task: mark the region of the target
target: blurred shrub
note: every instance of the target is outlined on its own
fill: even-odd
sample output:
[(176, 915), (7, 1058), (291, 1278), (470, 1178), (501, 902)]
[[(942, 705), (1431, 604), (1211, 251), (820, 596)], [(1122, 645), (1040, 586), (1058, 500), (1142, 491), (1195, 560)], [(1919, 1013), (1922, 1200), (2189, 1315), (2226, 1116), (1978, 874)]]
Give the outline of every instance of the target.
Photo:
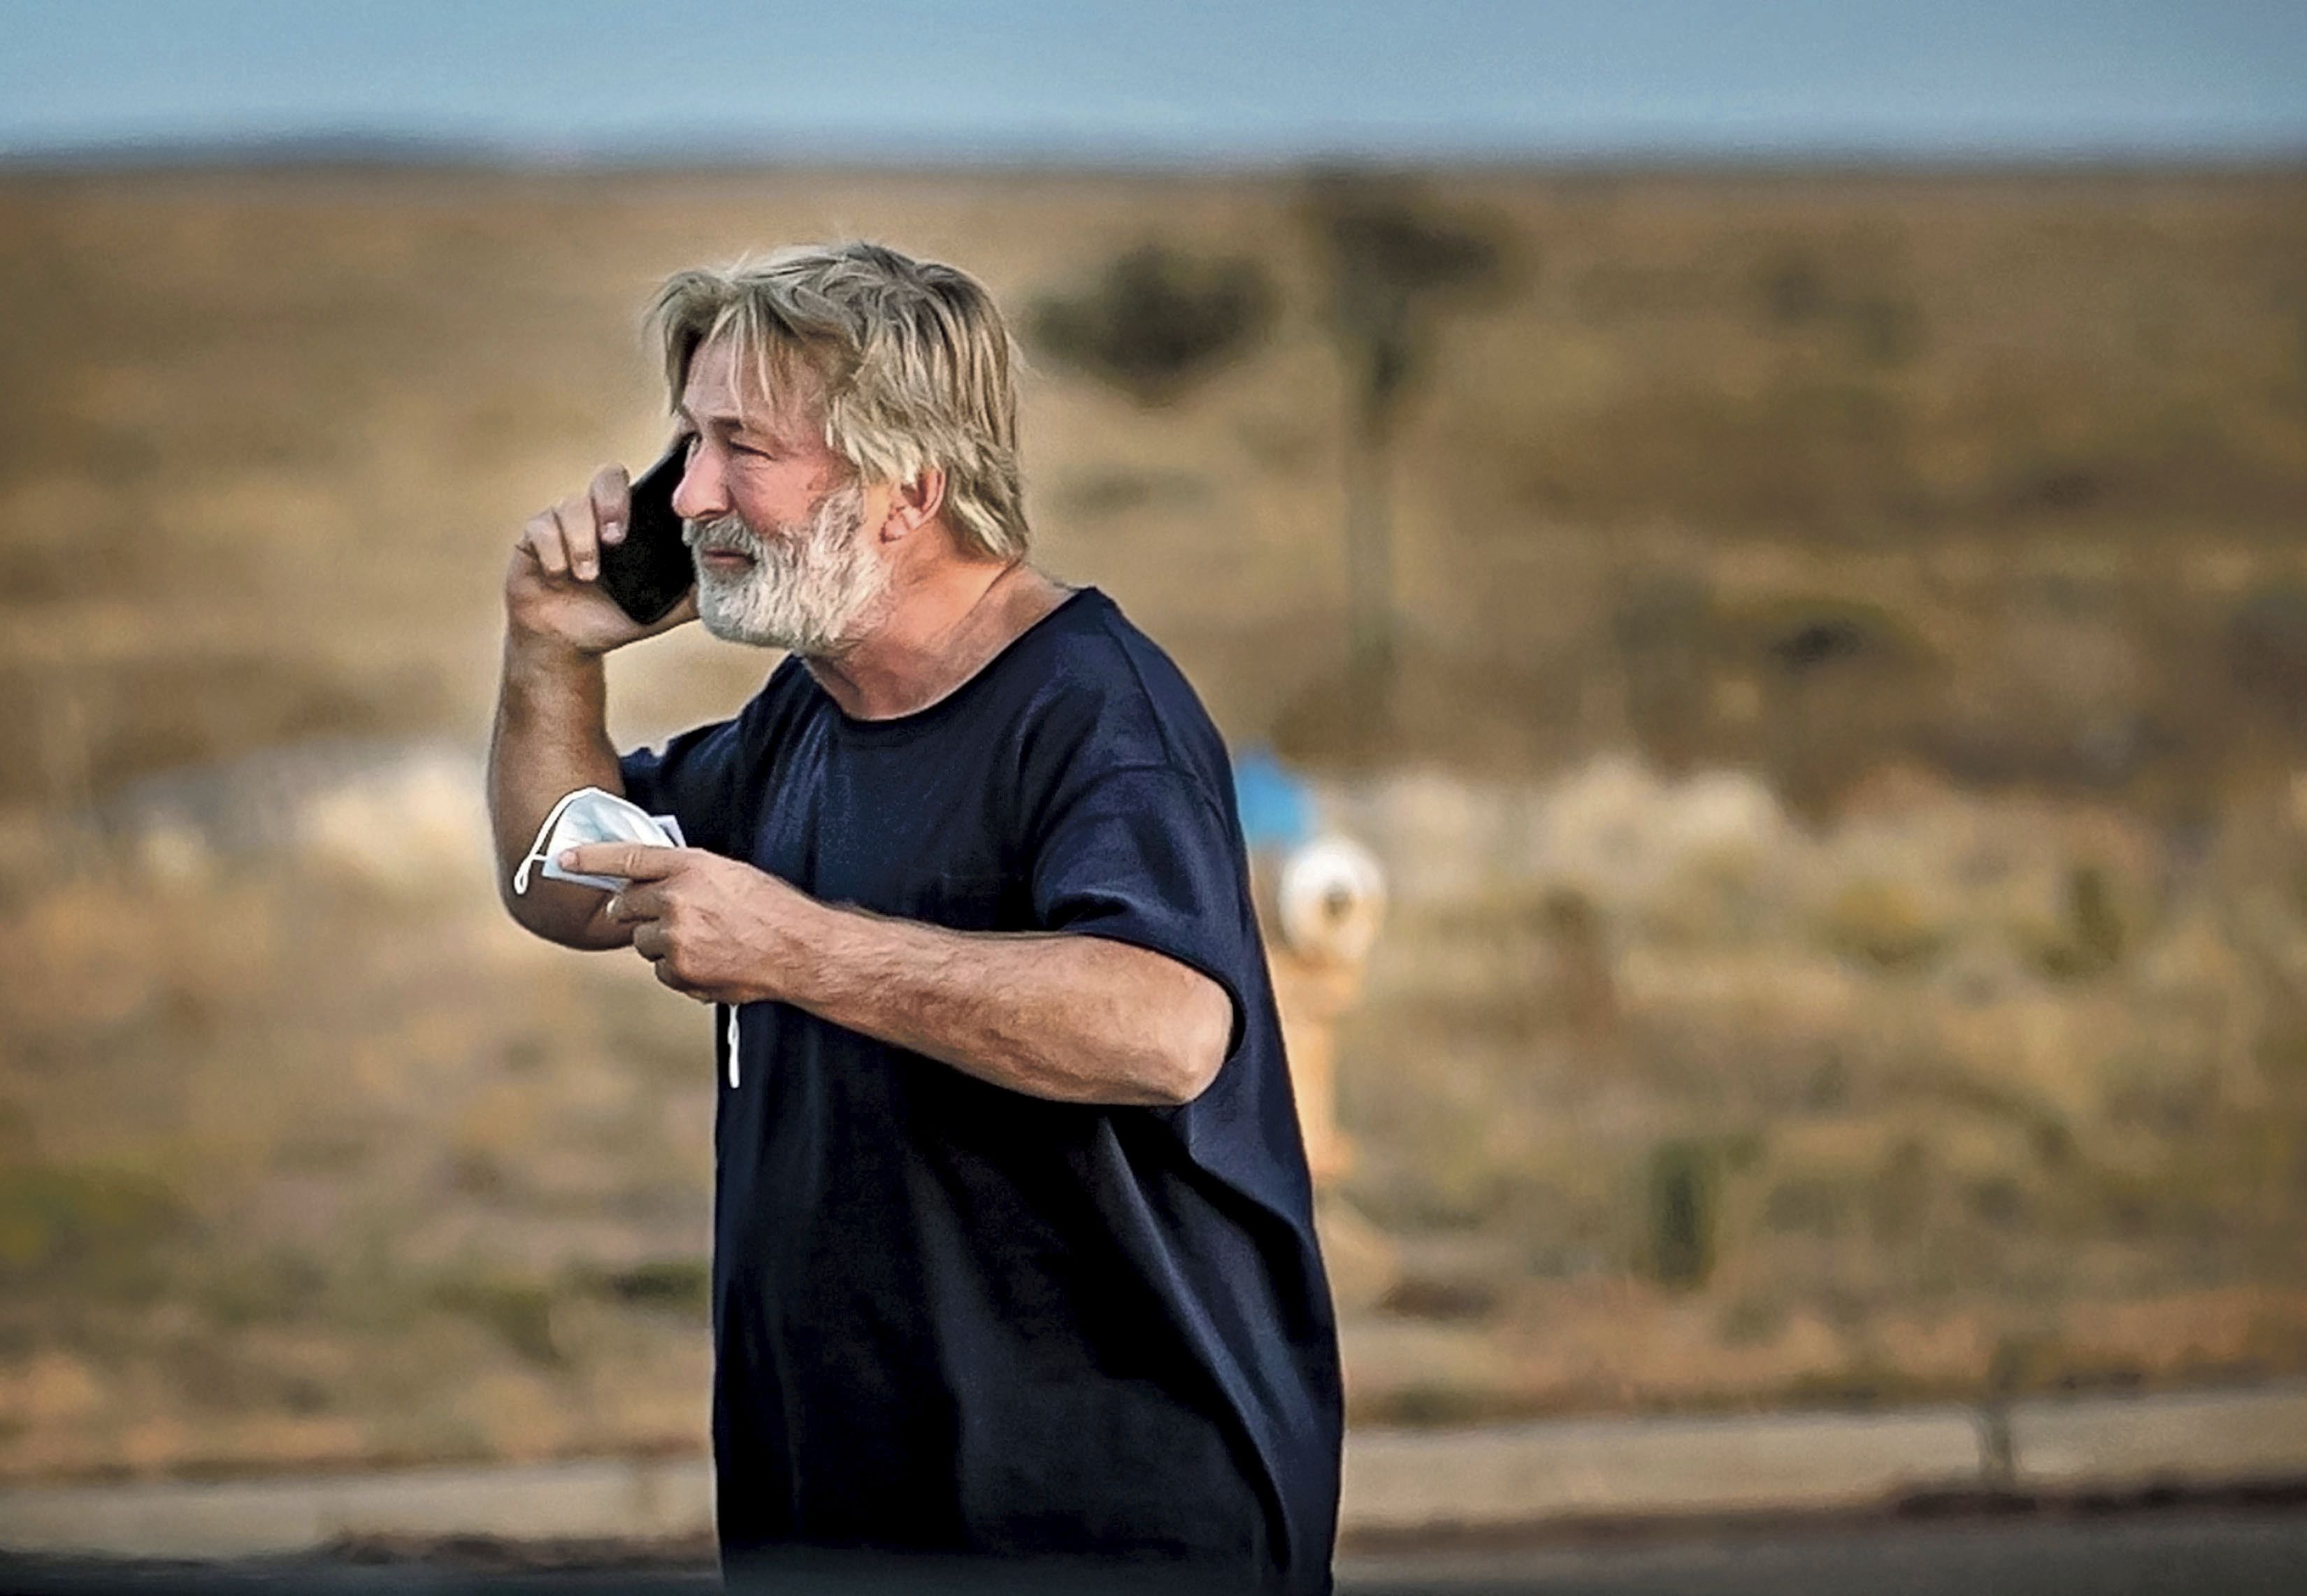
[(1756, 651), (1786, 678), (1803, 679), (1836, 665), (1865, 665), (1882, 670), (1905, 670), (1934, 662), (1938, 653), (1915, 623), (1883, 605), (1834, 595), (1797, 593), (1773, 596), (1725, 615), (1723, 622), (1736, 646)]
[(1651, 760), (1671, 774), (1707, 762), (1756, 762), (1770, 769), (1773, 784), (1797, 811), (1816, 820), (1829, 812), (1848, 787), (1872, 767), (1933, 744), (1942, 718), (1949, 672), (1943, 654), (1917, 621), (1886, 605), (1831, 593), (1784, 592), (1732, 598), (1719, 593), (1702, 574), (1671, 571), (1625, 579), (1614, 608), (1610, 631), (1623, 674), (1627, 726)]
[(1867, 359), (1882, 365), (1902, 365), (1920, 353), (1926, 345), (1926, 325), (1920, 306), (1908, 300), (1886, 296), (1862, 299), (1848, 306), (1849, 325), (1857, 349)]
[(290, 1321), (313, 1314), (325, 1307), (330, 1283), (328, 1273), (318, 1261), (298, 1253), (277, 1252), (253, 1257), (211, 1256), (204, 1259), (193, 1287), (196, 1299), (216, 1323), (229, 1329), (241, 1329), (255, 1324)]
[(1925, 1225), (1934, 1181), (1933, 1162), (1926, 1147), (1913, 1136), (1902, 1137), (1875, 1174), (1869, 1188), (1866, 1215), (1870, 1231), (1878, 1246), (1893, 1247), (1914, 1240)]
[(448, 1274), (434, 1283), (429, 1297), (436, 1307), (468, 1317), (493, 1333), (508, 1348), (527, 1361), (544, 1367), (558, 1367), (566, 1360), (552, 1330), (553, 1291), (545, 1283), (527, 1276), (474, 1269)]
[(1769, 599), (1722, 618), (1730, 658), (1752, 663), (1762, 685), (1761, 756), (1791, 810), (1816, 822), (1828, 817), (1851, 785), (1876, 766), (1912, 751), (1942, 714), (1945, 672), (1940, 654), (1917, 624), (1887, 606), (1858, 599), (1823, 595), (1789, 595)]
[(1033, 344), (1052, 358), (1151, 406), (1172, 403), (1194, 385), (1249, 351), (1266, 335), (1275, 317), (1277, 296), (1266, 272), (1248, 258), (1207, 259), (1151, 243), (1114, 259), (1093, 286), (1079, 295), (1046, 296), (1029, 307), (1025, 322)]
[(159, 1249), (191, 1226), (191, 1213), (175, 1192), (154, 1176), (123, 1169), (36, 1166), (0, 1171), (0, 1283), (13, 1289), (52, 1283), (92, 1295), (139, 1296), (160, 1283)]
[(1649, 1169), (1648, 1265), (1651, 1277), (1665, 1286), (1688, 1290), (1704, 1286), (1715, 1266), (1719, 1220), (1720, 1162), (1713, 1150), (1704, 1143), (1676, 1139), (1659, 1145), (1652, 1153)]
[(1757, 279), (1757, 295), (1768, 321), (1784, 327), (1800, 327), (1824, 314), (1831, 300), (1823, 274), (1814, 259), (1805, 253), (1788, 251), (1766, 264)]
[(1821, 930), (1827, 944), (1840, 954), (1887, 971), (1917, 965), (1937, 955), (1947, 945), (1947, 931), (1926, 913), (1917, 891), (1900, 882), (1881, 880), (1863, 880), (1848, 884), (1832, 900)]
[(2226, 641), (2226, 660), (2236, 684), (2256, 706), (2274, 716), (2287, 731), (2307, 731), (2307, 588), (2286, 581), (2257, 588), (2238, 603), (2227, 621)]
[(1677, 571), (1646, 576), (1628, 584), (1612, 616), (1612, 635), (1623, 672), (1628, 726), (1648, 756), (1670, 775), (1685, 771), (1715, 749), (1711, 734), (1718, 637), (1712, 588), (1698, 575)]
[(600, 1292), (631, 1307), (700, 1314), (710, 1301), (711, 1273), (709, 1262), (701, 1257), (651, 1260), (603, 1275), (594, 1284)]
[(2004, 507), (2016, 514), (2077, 514), (2097, 506), (2109, 497), (2112, 485), (2104, 465), (2068, 462), (2032, 463), (2018, 472), (2003, 497)]
[(1831, 1237), (1840, 1230), (1846, 1212), (1852, 1206), (1853, 1196), (1846, 1182), (1816, 1174), (1793, 1174), (1780, 1180), (1768, 1192), (1762, 1214), (1763, 1223), (1773, 1232)]
[(2039, 965), (2045, 974), (2057, 978), (2083, 978), (2103, 974), (2122, 961), (2127, 940), (2126, 926), (2117, 908), (2108, 873), (2099, 865), (2086, 863), (2071, 867), (2067, 878), (2065, 933), (2060, 940), (2039, 950)]
[(1863, 362), (1885, 365), (1902, 365), (1922, 353), (1926, 344), (1925, 318), (1918, 304), (1884, 283), (1885, 268), (1880, 264), (1866, 268), (1839, 262), (1831, 268), (1807, 250), (1791, 246), (1764, 263), (1756, 279), (1756, 294), (1767, 325), (1782, 331), (1821, 331), (1837, 334)]

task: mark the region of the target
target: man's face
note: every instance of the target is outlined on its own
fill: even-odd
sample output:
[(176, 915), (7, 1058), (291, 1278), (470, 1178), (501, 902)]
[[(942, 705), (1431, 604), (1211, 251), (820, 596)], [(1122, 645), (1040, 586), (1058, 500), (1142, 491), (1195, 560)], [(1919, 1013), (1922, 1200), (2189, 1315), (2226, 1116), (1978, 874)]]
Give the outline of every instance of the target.
[(865, 494), (847, 463), (825, 446), (821, 425), (805, 405), (771, 406), (726, 339), (701, 347), (692, 361), (679, 410), (698, 438), (673, 504), (683, 518), (697, 571), (699, 617), (708, 632), (727, 640), (822, 656), (837, 655), (873, 631), (888, 613), (890, 582), (887, 562), (866, 527)]

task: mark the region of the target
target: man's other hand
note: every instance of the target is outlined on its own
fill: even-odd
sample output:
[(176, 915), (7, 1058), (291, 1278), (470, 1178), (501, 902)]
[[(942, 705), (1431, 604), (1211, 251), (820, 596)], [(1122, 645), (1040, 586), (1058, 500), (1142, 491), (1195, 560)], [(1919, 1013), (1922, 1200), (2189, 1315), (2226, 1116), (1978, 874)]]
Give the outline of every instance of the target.
[(609, 464), (596, 472), (586, 493), (569, 496), (528, 519), (517, 541), (504, 581), (509, 630), (522, 639), (556, 643), (581, 655), (597, 656), (693, 620), (698, 614), (693, 591), (665, 617), (648, 627), (637, 625), (598, 584), (601, 546), (620, 542), (625, 535), (630, 511), (630, 481), (624, 467)]
[(802, 893), (752, 866), (703, 850), (617, 843), (585, 845), (562, 852), (560, 862), (574, 872), (624, 878), (630, 884), (611, 897), (602, 909), (605, 919), (631, 928), (633, 948), (650, 962), (661, 983), (702, 1001), (738, 1004), (777, 998), (774, 974), (784, 967), (808, 917), (821, 907)]
[(701, 851), (619, 843), (579, 845), (559, 855), (566, 869), (628, 880), (601, 907), (600, 919), (630, 937), (665, 985), (699, 1000), (727, 1003), (785, 1001), (831, 1023), (941, 1061), (997, 1085), (1059, 1102), (1167, 1106), (1189, 1103), (1214, 1082), (1230, 1051), (1235, 1006), (1213, 977), (1162, 953), (1090, 934), (971, 932), (826, 904), (750, 865)]

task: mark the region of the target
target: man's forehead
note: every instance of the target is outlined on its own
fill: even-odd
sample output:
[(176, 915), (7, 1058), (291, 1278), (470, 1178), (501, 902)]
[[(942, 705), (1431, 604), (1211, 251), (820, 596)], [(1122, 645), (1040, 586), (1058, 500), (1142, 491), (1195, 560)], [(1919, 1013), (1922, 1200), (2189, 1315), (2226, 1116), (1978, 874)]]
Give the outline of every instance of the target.
[(733, 339), (722, 337), (702, 343), (690, 360), (679, 407), (690, 420), (700, 425), (735, 425), (772, 435), (793, 433), (813, 435), (819, 432), (817, 389), (792, 362), (775, 363), (750, 358)]

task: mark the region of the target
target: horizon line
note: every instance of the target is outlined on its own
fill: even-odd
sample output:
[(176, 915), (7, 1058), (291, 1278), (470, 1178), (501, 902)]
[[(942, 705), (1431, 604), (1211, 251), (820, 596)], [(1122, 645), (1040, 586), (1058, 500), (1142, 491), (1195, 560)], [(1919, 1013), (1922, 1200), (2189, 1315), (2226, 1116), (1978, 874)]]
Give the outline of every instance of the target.
[(1747, 140), (1704, 143), (1640, 139), (1557, 146), (1471, 143), (1394, 150), (1352, 147), (1257, 150), (1240, 147), (1194, 150), (1134, 141), (979, 140), (965, 149), (901, 140), (870, 143), (829, 140), (633, 140), (586, 146), (473, 136), (414, 134), (350, 128), (199, 138), (141, 136), (0, 146), (0, 173), (13, 175), (186, 170), (392, 170), (558, 175), (781, 170), (1252, 176), (1337, 171), (1747, 171), (2056, 173), (2123, 171), (2277, 170), (2307, 165), (2307, 127), (2285, 139), (2014, 143), (2009, 142)]

